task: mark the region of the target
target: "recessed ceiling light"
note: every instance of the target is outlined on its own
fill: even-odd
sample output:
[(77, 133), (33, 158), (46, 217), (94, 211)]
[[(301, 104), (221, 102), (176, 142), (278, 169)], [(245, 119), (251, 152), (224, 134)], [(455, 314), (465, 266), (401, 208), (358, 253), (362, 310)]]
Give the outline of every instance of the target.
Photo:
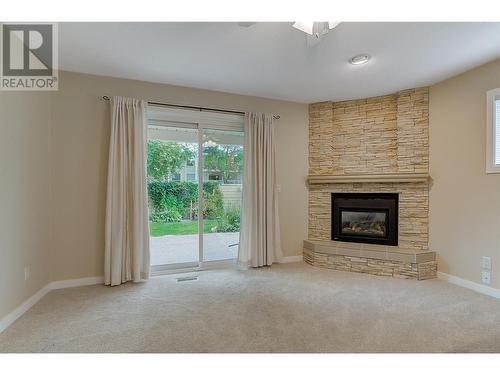
[(357, 55), (349, 59), (349, 63), (353, 65), (359, 65), (367, 63), (370, 59), (370, 56), (366, 54), (360, 54), (362, 55)]

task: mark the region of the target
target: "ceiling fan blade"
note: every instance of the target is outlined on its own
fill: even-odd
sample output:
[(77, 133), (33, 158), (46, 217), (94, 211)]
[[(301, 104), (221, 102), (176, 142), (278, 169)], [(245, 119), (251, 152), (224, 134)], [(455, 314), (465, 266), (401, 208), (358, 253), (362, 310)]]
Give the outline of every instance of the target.
[(255, 22), (237, 22), (238, 26), (247, 28), (252, 26), (257, 23)]
[(295, 22), (292, 26), (297, 29), (301, 31), (310, 35), (314, 34), (313, 33), (314, 22)]

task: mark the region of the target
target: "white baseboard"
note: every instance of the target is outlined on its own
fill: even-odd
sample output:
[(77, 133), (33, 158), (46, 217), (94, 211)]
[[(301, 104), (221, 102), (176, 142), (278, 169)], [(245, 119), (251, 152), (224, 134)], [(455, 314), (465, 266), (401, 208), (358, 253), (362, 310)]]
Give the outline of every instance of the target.
[(89, 277), (87, 278), (64, 280), (52, 282), (46, 285), (38, 291), (5, 317), (0, 320), (0, 334), (38, 302), (49, 292), (52, 290), (75, 287), (102, 284), (105, 279), (102, 277)]
[(52, 290), (68, 288), (86, 286), (100, 284), (104, 284), (104, 277), (90, 277), (77, 279), (73, 279), (56, 281), (50, 283), (50, 289)]
[(476, 291), (476, 292), (500, 299), (500, 290), (481, 284), (470, 281), (459, 277), (441, 272), (438, 271), (437, 274), (438, 278), (444, 281), (469, 289)]
[(50, 290), (50, 283), (39, 290), (19, 306), (2, 319), (0, 321), (0, 333), (4, 331), (7, 328), (26, 312), (46, 295)]
[(289, 256), (283, 257), (281, 263), (286, 263), (301, 262), (303, 260), (303, 256), (301, 255), (297, 256)]

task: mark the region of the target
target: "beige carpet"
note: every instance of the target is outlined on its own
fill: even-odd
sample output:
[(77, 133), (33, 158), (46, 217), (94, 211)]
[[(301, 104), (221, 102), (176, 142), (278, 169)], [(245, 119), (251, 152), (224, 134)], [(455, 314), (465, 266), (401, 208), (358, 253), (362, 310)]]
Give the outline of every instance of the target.
[(243, 272), (230, 269), (200, 272), (198, 281), (177, 282), (174, 276), (155, 277), (145, 284), (115, 287), (93, 286), (53, 291), (49, 294), (0, 336), (0, 352), (500, 352), (500, 301), (438, 280), (418, 281), (402, 280), (316, 268), (300, 263)]

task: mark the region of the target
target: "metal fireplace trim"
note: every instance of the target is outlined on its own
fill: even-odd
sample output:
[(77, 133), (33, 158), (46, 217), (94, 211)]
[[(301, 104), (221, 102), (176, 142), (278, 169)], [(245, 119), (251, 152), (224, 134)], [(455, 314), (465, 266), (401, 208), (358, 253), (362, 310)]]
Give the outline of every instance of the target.
[[(398, 238), (399, 200), (399, 193), (331, 193), (331, 236), (332, 240), (349, 242), (379, 244), (393, 246), (398, 246)], [(363, 235), (349, 235), (341, 232), (341, 226), (342, 224), (340, 219), (342, 211), (363, 211), (386, 212), (386, 236), (382, 237)]]

